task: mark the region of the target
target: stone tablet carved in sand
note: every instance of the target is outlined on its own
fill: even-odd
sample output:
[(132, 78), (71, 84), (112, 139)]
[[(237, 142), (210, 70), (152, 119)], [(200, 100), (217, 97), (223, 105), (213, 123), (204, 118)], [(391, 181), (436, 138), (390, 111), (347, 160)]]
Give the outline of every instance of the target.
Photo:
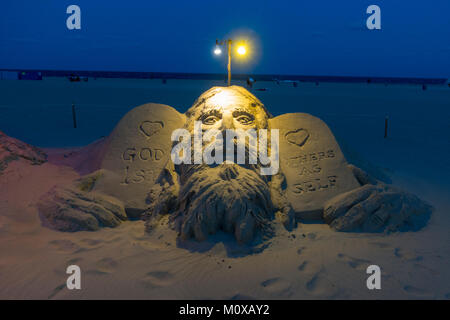
[(346, 160), (332, 133), (326, 124), (318, 118), (304, 113), (296, 113), (292, 114), (285, 114), (269, 120), (270, 129), (279, 129), (280, 165), (281, 170), (285, 176), (287, 185), (286, 196), (298, 218), (309, 219), (321, 219), (324, 203), (335, 196), (359, 187), (360, 185), (349, 168)]
[(100, 191), (108, 195), (113, 196), (123, 201), (128, 212), (134, 210), (142, 212), (148, 205), (146, 196), (170, 158), (171, 146), (171, 135), (174, 130), (183, 126), (185, 122), (184, 116), (171, 107), (166, 105), (149, 103), (135, 108), (124, 116), (107, 139), (103, 148), (104, 155), (100, 167), (105, 170), (104, 177), (98, 181), (95, 187), (95, 191)]

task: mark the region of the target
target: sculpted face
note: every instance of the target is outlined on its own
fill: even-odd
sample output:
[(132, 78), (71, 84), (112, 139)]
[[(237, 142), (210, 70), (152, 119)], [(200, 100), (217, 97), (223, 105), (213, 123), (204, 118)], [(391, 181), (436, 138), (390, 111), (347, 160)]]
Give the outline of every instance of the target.
[[(268, 132), (268, 121), (271, 116), (260, 101), (244, 88), (236, 86), (229, 87), (214, 87), (202, 94), (186, 113), (186, 121), (185, 128), (191, 135), (192, 154), (191, 161), (197, 163), (194, 159), (198, 159), (202, 157), (211, 157), (205, 162), (221, 163), (220, 158), (237, 163), (247, 168), (251, 167), (256, 168), (262, 166), (261, 171), (264, 175), (277, 173), (278, 169), (278, 159), (274, 156), (278, 153), (262, 152), (265, 150), (270, 151), (274, 137), (278, 142), (278, 136)], [(181, 166), (183, 171), (193, 172), (192, 166)], [(210, 145), (218, 140), (210, 136), (216, 137), (220, 135), (218, 148)], [(194, 141), (199, 141), (199, 134), (206, 137), (200, 145)], [(217, 151), (224, 152), (223, 158), (217, 155)], [(270, 160), (264, 158), (271, 153)], [(181, 179), (185, 180), (185, 175), (181, 173)], [(234, 161), (233, 152), (231, 144), (234, 144)], [(203, 148), (201, 156), (200, 152), (199, 147)], [(211, 154), (210, 149), (215, 149)]]
[(192, 132), (193, 128), (193, 121), (202, 121), (202, 130), (217, 129), (217, 130), (236, 129), (240, 129), (244, 130), (253, 129), (257, 130), (267, 128), (268, 119), (271, 115), (267, 111), (261, 102), (249, 92), (241, 87), (234, 86), (230, 87), (215, 87), (203, 93), (186, 113), (188, 119), (187, 124), (188, 129)]
[[(222, 230), (228, 233), (233, 233), (238, 241), (242, 243), (250, 242), (258, 232), (268, 228), (268, 222), (272, 216), (273, 206), (271, 200), (269, 187), (265, 178), (261, 176), (256, 166), (242, 166), (235, 163), (224, 163), (218, 165), (196, 164), (182, 164), (177, 167), (180, 175), (180, 189), (177, 200), (179, 209), (175, 217), (175, 227), (185, 239), (194, 238), (198, 240), (204, 240), (210, 235)], [(228, 129), (238, 130), (259, 129), (267, 128), (269, 115), (260, 101), (245, 89), (240, 87), (215, 87), (202, 94), (186, 113), (187, 119), (186, 128), (193, 133), (194, 121), (201, 121), (202, 131), (213, 129), (223, 133)]]

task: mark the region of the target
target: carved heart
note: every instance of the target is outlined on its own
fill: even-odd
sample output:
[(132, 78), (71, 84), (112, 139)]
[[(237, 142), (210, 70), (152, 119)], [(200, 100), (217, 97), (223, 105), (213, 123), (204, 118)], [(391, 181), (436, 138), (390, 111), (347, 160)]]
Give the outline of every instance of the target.
[(140, 127), (139, 127), (141, 132), (148, 138), (157, 133), (164, 127), (164, 123), (161, 121), (145, 121), (141, 123)]
[(291, 131), (287, 133), (286, 134), (285, 136), (288, 142), (292, 144), (294, 144), (300, 147), (301, 147), (305, 144), (309, 137), (309, 132), (305, 129), (296, 129), (298, 130)]

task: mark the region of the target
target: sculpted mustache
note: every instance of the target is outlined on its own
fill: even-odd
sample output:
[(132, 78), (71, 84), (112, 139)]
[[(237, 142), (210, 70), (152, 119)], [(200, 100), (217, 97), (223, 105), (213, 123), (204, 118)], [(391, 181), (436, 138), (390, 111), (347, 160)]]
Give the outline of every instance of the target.
[[(262, 164), (258, 155), (257, 147), (250, 148), (249, 139), (242, 140), (236, 139), (232, 139), (233, 155), (233, 160), (234, 164), (248, 170), (259, 172), (262, 168), (268, 166)], [(226, 140), (223, 139), (221, 163), (208, 164), (203, 161), (200, 163), (194, 163), (195, 156), (195, 148), (191, 147), (191, 164), (183, 163), (175, 166), (176, 171), (180, 174), (181, 182), (184, 183), (194, 174), (198, 172), (218, 167), (223, 167), (231, 165), (226, 162)], [(242, 149), (242, 143), (244, 150), (244, 163), (237, 163), (237, 153), (240, 146)], [(206, 147), (214, 143), (214, 142), (203, 140), (201, 152), (202, 160), (203, 160), (203, 155)], [(250, 164), (250, 152), (253, 152), (253, 159), (257, 159), (255, 164)], [(270, 141), (269, 141), (267, 148), (270, 153)], [(267, 181), (267, 177), (261, 177), (263, 181)], [(192, 137), (191, 146), (195, 145)], [(213, 151), (211, 153), (214, 158)]]
[[(257, 155), (258, 155), (257, 147), (255, 146), (252, 150), (247, 139), (245, 139), (245, 142), (242, 142), (237, 139), (233, 139), (232, 142), (233, 154), (234, 158), (233, 162), (237, 162), (237, 155), (239, 148), (242, 148), (242, 143), (244, 148), (245, 163), (249, 165), (250, 153), (251, 152), (255, 153), (253, 155), (258, 162), (256, 165), (261, 166)], [(224, 163), (226, 159), (227, 147), (224, 138), (222, 146), (222, 157)], [(202, 148), (202, 156), (207, 146), (215, 144), (213, 142), (207, 141), (203, 141)], [(195, 148), (191, 148), (191, 160), (193, 164), (194, 162)], [(214, 157), (215, 155), (215, 149), (210, 153)], [(193, 146), (193, 141), (192, 144)]]
[[(259, 160), (257, 156), (257, 150), (253, 150), (255, 157), (257, 160), (257, 164), (250, 164), (249, 162), (251, 149), (248, 141), (245, 141), (244, 146), (244, 155), (245, 163), (241, 164), (237, 164), (237, 155), (238, 149), (242, 142), (234, 139), (232, 144), (233, 150), (233, 161), (235, 164), (251, 170), (258, 170), (262, 165)], [(189, 175), (193, 172), (203, 169), (207, 169), (223, 165), (225, 164), (227, 151), (225, 142), (222, 149), (222, 163), (206, 164), (203, 160), (201, 164), (194, 164), (194, 157), (195, 151), (193, 147), (191, 150), (191, 158), (192, 164), (182, 165), (181, 166), (187, 167), (185, 172)], [(212, 142), (204, 142), (202, 146), (202, 156), (206, 147)], [(214, 152), (217, 150), (213, 150), (211, 153), (212, 156), (215, 156)]]

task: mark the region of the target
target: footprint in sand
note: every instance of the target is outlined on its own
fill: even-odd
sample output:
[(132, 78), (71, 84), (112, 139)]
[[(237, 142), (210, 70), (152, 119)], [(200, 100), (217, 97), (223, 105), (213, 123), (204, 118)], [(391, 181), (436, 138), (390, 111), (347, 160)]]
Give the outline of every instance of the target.
[(307, 238), (311, 240), (315, 240), (317, 237), (316, 233), (308, 233), (306, 236)]
[(104, 242), (109, 244), (114, 243), (120, 242), (120, 241), (124, 239), (120, 236), (118, 236), (114, 235), (113, 237), (109, 237), (109, 238), (104, 240)]
[(301, 263), (297, 268), (299, 271), (304, 271), (307, 265), (308, 265), (308, 261), (305, 261)]
[(379, 248), (384, 249), (389, 247), (391, 246), (387, 243), (381, 242), (372, 242), (368, 243)]
[(92, 270), (89, 270), (88, 273), (93, 274), (107, 274), (111, 273), (115, 271), (119, 264), (115, 259), (108, 257), (106, 257), (101, 259), (96, 262), (96, 269)]
[(369, 260), (362, 259), (356, 258), (351, 257), (342, 253), (338, 253), (337, 257), (342, 261), (343, 261), (348, 264), (351, 268), (361, 270), (366, 270), (367, 267), (372, 264)]
[(337, 289), (333, 283), (329, 280), (326, 277), (323, 271), (324, 270), (321, 270), (313, 275), (311, 279), (306, 283), (306, 289), (311, 293), (314, 295), (317, 295), (330, 297), (336, 294)]
[(266, 291), (273, 294), (278, 294), (289, 295), (291, 294), (289, 290), (291, 288), (291, 284), (286, 280), (282, 278), (276, 277), (277, 278), (272, 278), (264, 281), (260, 284), (264, 289)]
[(423, 260), (423, 257), (411, 251), (404, 250), (399, 248), (395, 248), (394, 251), (394, 255), (398, 258), (400, 258), (406, 261), (419, 261)]
[(422, 265), (418, 263), (414, 263), (414, 266), (427, 272), (435, 276), (440, 274), (439, 273), (439, 272), (435, 270), (424, 265)]
[(75, 243), (70, 240), (64, 240), (60, 239), (62, 240), (53, 240), (48, 243), (57, 250), (57, 251), (65, 253), (69, 253), (77, 251), (81, 248)]
[(77, 264), (83, 260), (84, 259), (80, 257), (76, 257), (71, 259), (70, 258), (67, 262), (67, 265), (76, 264)]
[(408, 285), (405, 285), (403, 288), (404, 291), (409, 294), (412, 295), (419, 297), (430, 297), (433, 295), (427, 291), (423, 289)]
[(159, 288), (170, 285), (172, 282), (174, 278), (173, 274), (169, 272), (165, 271), (151, 271), (153, 272), (148, 272), (145, 277), (141, 280), (142, 285), (147, 288), (150, 289)]
[(97, 247), (104, 242), (102, 241), (104, 240), (94, 239), (89, 239), (88, 238), (80, 240), (81, 243), (89, 247)]
[(48, 299), (52, 299), (53, 298), (60, 292), (65, 288), (66, 288), (66, 283), (64, 283), (56, 287), (48, 297)]

